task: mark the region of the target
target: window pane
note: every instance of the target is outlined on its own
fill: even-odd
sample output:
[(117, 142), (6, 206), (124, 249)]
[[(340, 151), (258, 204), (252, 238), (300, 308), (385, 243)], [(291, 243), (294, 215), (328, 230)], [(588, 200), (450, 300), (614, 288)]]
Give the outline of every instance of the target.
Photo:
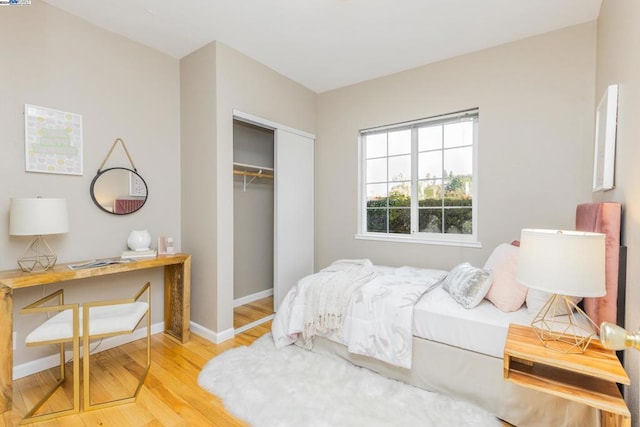
[(419, 151), (424, 151), (438, 149), (442, 149), (442, 128), (441, 124), (436, 126), (424, 127), (418, 129), (418, 139)]
[(361, 167), (363, 171), (361, 190), (367, 194), (361, 202), (367, 205), (359, 207), (366, 217), (362, 219), (364, 232), (389, 233), (411, 237), (411, 233), (450, 234), (474, 234), (473, 217), (477, 201), (472, 200), (475, 173), (474, 164), (478, 110), (470, 110), (465, 112), (439, 116), (409, 123), (404, 123), (362, 132), (362, 150)]
[(446, 148), (467, 145), (472, 145), (473, 139), (473, 121), (464, 121), (466, 122), (461, 122), (444, 125), (444, 147)]
[(383, 157), (387, 155), (387, 134), (385, 133), (369, 135), (365, 136), (365, 144), (366, 158)]
[(380, 232), (387, 233), (387, 209), (367, 209), (367, 232)]
[(457, 148), (444, 151), (444, 169), (448, 175), (472, 175), (473, 159), (473, 154), (472, 147)]
[(456, 208), (451, 208), (449, 209), (445, 209), (444, 215), (445, 219), (445, 233), (452, 234), (472, 234), (472, 208), (464, 208), (460, 209)]
[(395, 206), (410, 207), (411, 203), (411, 187), (410, 182), (402, 182), (404, 183), (395, 184), (390, 187), (389, 194), (389, 206)]
[(442, 209), (419, 209), (419, 232), (442, 233)]
[(442, 151), (435, 151), (433, 152), (427, 152), (419, 154), (418, 163), (418, 179), (434, 178), (438, 178), (442, 177)]
[(419, 207), (425, 207), (442, 206), (443, 192), (443, 185), (441, 179), (433, 179), (429, 180), (419, 181), (418, 192)]
[(388, 169), (389, 171), (388, 176), (389, 181), (405, 181), (411, 179), (411, 157), (410, 155), (391, 157), (388, 160)]
[(411, 132), (410, 128), (405, 130), (397, 131), (388, 133), (389, 143), (389, 149), (388, 156), (403, 154), (409, 154), (411, 151)]
[(387, 158), (383, 158), (381, 159), (367, 160), (366, 165), (367, 183), (380, 182), (387, 182)]
[(377, 207), (382, 206), (386, 207), (387, 193), (387, 183), (381, 184), (371, 184), (367, 185), (367, 207), (371, 207), (375, 206)]
[(445, 180), (444, 187), (445, 192), (444, 199), (445, 206), (472, 206), (472, 178), (469, 176), (457, 176), (449, 180)]
[(392, 233), (406, 234), (410, 234), (410, 222), (411, 220), (410, 209), (406, 208), (402, 208), (398, 209), (389, 209), (389, 232)]

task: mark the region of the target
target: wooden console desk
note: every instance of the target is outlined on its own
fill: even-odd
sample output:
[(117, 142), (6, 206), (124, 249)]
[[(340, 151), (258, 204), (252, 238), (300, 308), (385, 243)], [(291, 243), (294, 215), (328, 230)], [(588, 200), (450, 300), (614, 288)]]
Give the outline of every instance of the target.
[(137, 260), (133, 262), (124, 264), (114, 264), (101, 267), (75, 270), (68, 269), (68, 264), (57, 264), (53, 270), (26, 273), (19, 270), (0, 271), (0, 414), (12, 408), (13, 338), (13, 290), (17, 289), (88, 278), (148, 269), (158, 267), (164, 267), (164, 277), (165, 333), (178, 341), (183, 343), (189, 340), (191, 267), (191, 256), (187, 254), (178, 254), (171, 256), (159, 256), (155, 258)]

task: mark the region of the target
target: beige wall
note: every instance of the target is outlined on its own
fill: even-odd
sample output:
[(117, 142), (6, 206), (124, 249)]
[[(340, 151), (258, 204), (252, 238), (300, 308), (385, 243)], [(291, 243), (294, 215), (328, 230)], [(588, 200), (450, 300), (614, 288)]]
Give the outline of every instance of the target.
[[(62, 197), (67, 199), (70, 212), (70, 233), (47, 238), (61, 262), (118, 256), (125, 249), (129, 230), (147, 228), (154, 238), (160, 235), (173, 236), (179, 248), (181, 243), (179, 199), (180, 195), (179, 156), (180, 141), (179, 64), (177, 60), (101, 29), (39, 1), (34, 0), (31, 6), (2, 8), (0, 16), (0, 141), (3, 151), (0, 164), (0, 269), (12, 269), (28, 242), (28, 238), (8, 236), (9, 197)], [(24, 104), (33, 104), (81, 114), (83, 119), (84, 174), (80, 176), (26, 173), (24, 165)], [(124, 138), (138, 170), (149, 186), (149, 200), (141, 211), (127, 216), (110, 215), (98, 209), (88, 195), (91, 181), (116, 137)], [(69, 302), (129, 296), (137, 286), (151, 278), (153, 287), (153, 322), (162, 322), (163, 292), (162, 272), (158, 270), (103, 279), (99, 278), (45, 287), (47, 292), (64, 286)], [(17, 313), (20, 307), (42, 296), (45, 289), (40, 287), (15, 292), (14, 310), (18, 335), (15, 363), (19, 364), (47, 353), (52, 349), (25, 349), (22, 343), (27, 332), (42, 319), (35, 315), (22, 316)], [(105, 166), (128, 166), (128, 162), (119, 146)]]
[(216, 169), (217, 148), (216, 142), (216, 44), (210, 44), (180, 60), (181, 108), (181, 177), (183, 189), (181, 196), (183, 250), (192, 254), (192, 284), (191, 319), (203, 325), (216, 325), (216, 311), (211, 307), (216, 307), (218, 299), (215, 279), (217, 268), (216, 250), (217, 230), (215, 223), (217, 206)]
[[(204, 327), (219, 333), (231, 330), (233, 317), (233, 229), (234, 224), (233, 201), (233, 109), (311, 133), (315, 133), (316, 109), (316, 94), (250, 58), (218, 42), (213, 42), (181, 60), (183, 136), (183, 169), (183, 178), (192, 195), (183, 194), (183, 232), (185, 245), (194, 256), (193, 275), (192, 320)], [(191, 203), (185, 200), (191, 197), (199, 199)], [(197, 105), (203, 105), (203, 110), (195, 111)]]
[[(575, 205), (591, 199), (592, 126), (594, 110), (595, 54), (596, 26), (593, 22), (530, 38), (329, 92), (319, 95), (316, 169), (317, 267), (321, 268), (338, 258), (369, 258), (379, 264), (428, 266), (439, 268), (449, 268), (464, 260), (481, 266), (497, 244), (518, 239), (522, 227), (574, 228)], [(357, 231), (358, 133), (360, 129), (411, 120), (468, 109), (479, 106), (478, 229), (482, 249), (357, 240), (353, 237)]]
[[(640, 157), (640, 123), (638, 119), (640, 115), (640, 56), (636, 53), (640, 42), (640, 3), (635, 0), (603, 0), (598, 24), (596, 102), (600, 98), (609, 84), (619, 84), (618, 119), (616, 155), (615, 190), (594, 194), (594, 200), (614, 201), (623, 203), (623, 244), (628, 247), (626, 302), (626, 327), (631, 331), (637, 331), (640, 326), (640, 314), (637, 309), (640, 298), (640, 265), (637, 260), (640, 249), (640, 169), (637, 164)], [(633, 415), (633, 425), (639, 425), (640, 403), (639, 389), (640, 379), (640, 360), (638, 351), (627, 350), (625, 354), (625, 367), (631, 379), (631, 385), (626, 399)]]

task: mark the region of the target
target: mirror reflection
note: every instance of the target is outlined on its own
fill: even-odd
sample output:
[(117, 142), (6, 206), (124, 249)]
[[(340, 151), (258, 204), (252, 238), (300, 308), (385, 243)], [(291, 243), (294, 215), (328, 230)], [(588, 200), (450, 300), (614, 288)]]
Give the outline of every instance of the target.
[(90, 191), (92, 199), (99, 208), (106, 212), (117, 215), (123, 215), (135, 212), (141, 208), (145, 203), (147, 199), (147, 186), (145, 180), (135, 171), (127, 168), (117, 167), (101, 170), (94, 178), (91, 184)]

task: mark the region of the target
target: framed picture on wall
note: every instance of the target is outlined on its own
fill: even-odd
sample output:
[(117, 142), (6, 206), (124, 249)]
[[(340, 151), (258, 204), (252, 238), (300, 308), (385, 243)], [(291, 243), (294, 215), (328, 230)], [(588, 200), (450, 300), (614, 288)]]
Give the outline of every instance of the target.
[(24, 116), (25, 120), (25, 171), (32, 172), (78, 175), (83, 175), (83, 164), (82, 115), (34, 105), (25, 104)]
[(595, 121), (595, 140), (594, 161), (593, 184), (593, 191), (602, 191), (614, 188), (615, 155), (617, 116), (618, 85), (609, 85), (597, 107)]

